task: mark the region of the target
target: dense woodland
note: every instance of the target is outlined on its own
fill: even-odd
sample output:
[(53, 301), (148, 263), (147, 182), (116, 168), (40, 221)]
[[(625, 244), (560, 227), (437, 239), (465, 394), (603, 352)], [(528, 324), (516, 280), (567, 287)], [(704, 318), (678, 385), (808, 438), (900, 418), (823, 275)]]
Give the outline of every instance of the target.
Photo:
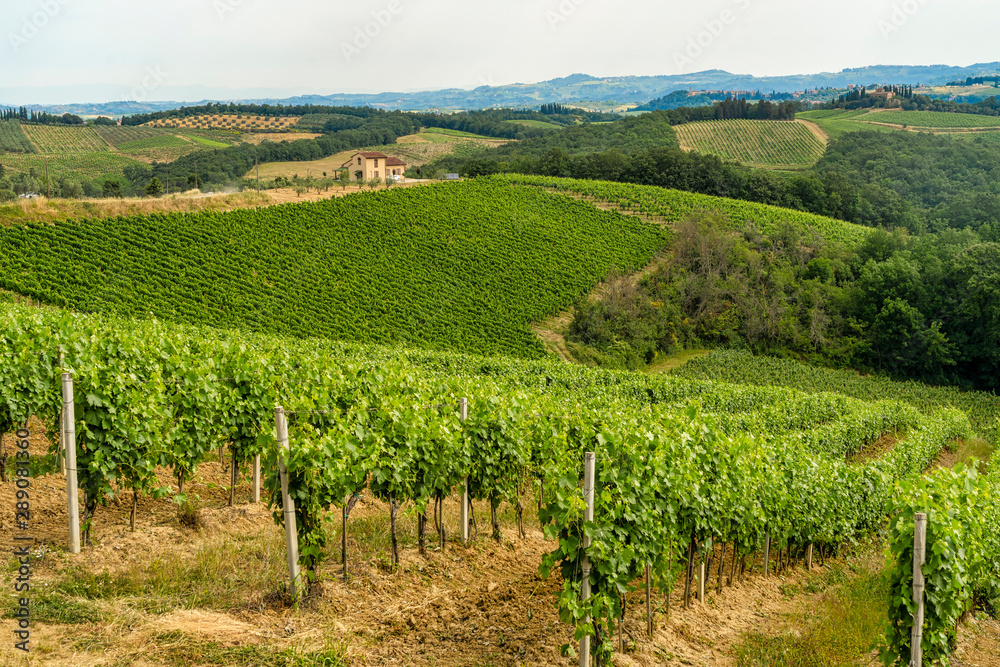
[(609, 366), (637, 367), (661, 354), (692, 347), (732, 347), (808, 359), (824, 364), (885, 372), (896, 377), (996, 390), (1000, 359), (1000, 244), (969, 229), (913, 236), (902, 230), (876, 230), (860, 246), (848, 247), (788, 227), (774, 235), (763, 235), (752, 226), (737, 233), (717, 213), (696, 214), (678, 227), (668, 255), (656, 271), (636, 283), (625, 277), (611, 278), (605, 299), (598, 301), (580, 300), (568, 335), (582, 360)]

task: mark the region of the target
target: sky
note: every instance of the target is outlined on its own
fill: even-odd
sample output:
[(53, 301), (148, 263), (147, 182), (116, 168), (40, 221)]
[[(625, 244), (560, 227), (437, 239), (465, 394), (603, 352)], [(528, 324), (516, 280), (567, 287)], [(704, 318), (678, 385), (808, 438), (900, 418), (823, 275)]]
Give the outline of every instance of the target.
[(716, 68), (756, 76), (812, 73), (873, 65), (963, 65), (1000, 60), (995, 38), (1000, 25), (1000, 2), (993, 0), (743, 0), (658, 1), (600, 0), (209, 0), (5, 0), (0, 19), (0, 102), (49, 104), (123, 100), (194, 100), (214, 98), (427, 90), (536, 82), (577, 73), (605, 76), (679, 74)]

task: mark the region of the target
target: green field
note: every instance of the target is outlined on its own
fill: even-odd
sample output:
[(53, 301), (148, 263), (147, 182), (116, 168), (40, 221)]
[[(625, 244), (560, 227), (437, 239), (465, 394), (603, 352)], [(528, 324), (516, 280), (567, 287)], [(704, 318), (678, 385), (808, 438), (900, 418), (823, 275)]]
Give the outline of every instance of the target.
[(430, 128), (426, 128), (417, 136), (430, 135), (443, 135), (449, 137), (455, 137), (486, 140), (496, 140), (495, 138), (462, 131), (443, 128), (438, 128), (432, 127)]
[(744, 385), (788, 387), (807, 392), (833, 392), (867, 401), (892, 399), (904, 401), (925, 412), (953, 405), (969, 414), (973, 426), (981, 433), (996, 441), (1000, 433), (1000, 397), (989, 393), (960, 390), (952, 387), (933, 387), (917, 382), (900, 382), (878, 376), (862, 376), (853, 371), (822, 368), (791, 360), (755, 355), (742, 351), (719, 350), (690, 360), (671, 371), (672, 375), (689, 379), (721, 381)]
[(523, 127), (539, 129), (562, 129), (564, 126), (554, 123), (537, 120), (507, 120), (506, 123), (518, 125)]
[(44, 175), (47, 162), (50, 176), (90, 180), (103, 177), (121, 177), (126, 166), (144, 163), (173, 161), (189, 153), (207, 148), (223, 148), (233, 145), (240, 136), (211, 131), (183, 130), (126, 126), (73, 126), (20, 124), (16, 121), (0, 124), (0, 163), (14, 172), (30, 172), (33, 168), (37, 174)]
[(77, 126), (43, 125), (34, 125), (28, 124), (23, 126), (24, 131), (36, 149), (38, 153), (50, 155), (58, 155), (74, 153), (86, 153), (103, 152), (111, 150), (108, 144), (93, 127)]
[(185, 148), (191, 145), (188, 141), (172, 135), (160, 135), (126, 142), (119, 144), (118, 148), (124, 152), (161, 148), (173, 148), (178, 147)]
[(6, 121), (0, 121), (0, 154), (5, 152), (26, 153), (36, 152), (27, 136), (25, 134), (19, 121), (15, 120), (10, 120)]
[(868, 123), (859, 123), (856, 119), (867, 114), (868, 110), (853, 111), (841, 110), (819, 110), (796, 113), (796, 118), (814, 122), (833, 139), (848, 132), (866, 131), (873, 131), (894, 132), (899, 130), (881, 125), (875, 125)]
[(735, 160), (750, 166), (783, 169), (803, 169), (812, 166), (823, 154), (826, 144), (803, 124), (794, 122), (739, 119), (731, 120), (703, 121), (679, 125), (674, 128), (683, 148), (716, 155), (724, 159)]
[(1000, 129), (1000, 116), (990, 116), (960, 113), (953, 113), (926, 111), (883, 111), (881, 112), (871, 112), (855, 117), (854, 121), (867, 124), (874, 123), (881, 123), (933, 130), (945, 130), (985, 128), (995, 128)]
[(129, 156), (108, 151), (96, 151), (87, 153), (68, 153), (51, 155), (0, 153), (0, 163), (12, 172), (29, 173), (33, 170), (38, 178), (44, 179), (47, 167), (50, 178), (93, 179), (109, 176), (122, 176), (125, 167), (136, 164), (137, 160)]
[(484, 181), (358, 194), (315, 203), (218, 213), (140, 217), (10, 227), (0, 231), (0, 287), (48, 302), (88, 311), (140, 312), (184, 322), (303, 336), (322, 336), (371, 342), (398, 343), (525, 356), (545, 354), (528, 325), (570, 305), (616, 267), (629, 271), (644, 266), (665, 243), (664, 229), (559, 195)]
[(832, 137), (836, 137), (848, 132), (866, 131), (895, 132), (904, 129), (944, 133), (951, 132), (961, 137), (964, 133), (970, 133), (993, 128), (1000, 130), (1000, 117), (945, 112), (892, 110), (888, 111), (873, 111), (865, 109), (850, 111), (839, 109), (799, 112), (796, 117), (814, 122)]
[(786, 223), (804, 232), (818, 234), (826, 239), (841, 242), (854, 247), (870, 233), (870, 228), (835, 219), (804, 212), (790, 210), (768, 205), (657, 187), (607, 182), (514, 174), (490, 177), (497, 182), (535, 186), (558, 191), (564, 191), (595, 200), (610, 203), (624, 210), (642, 216), (651, 216), (670, 223), (679, 221), (691, 213), (699, 210), (718, 211), (728, 217), (732, 229), (745, 230), (752, 224), (762, 234), (773, 233)]

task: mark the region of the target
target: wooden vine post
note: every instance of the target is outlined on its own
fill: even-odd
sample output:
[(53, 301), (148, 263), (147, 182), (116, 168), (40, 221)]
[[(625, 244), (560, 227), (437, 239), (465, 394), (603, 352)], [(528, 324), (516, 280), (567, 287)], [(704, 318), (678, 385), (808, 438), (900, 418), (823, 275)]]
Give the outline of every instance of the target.
[(260, 502), (260, 492), (261, 470), (261, 466), (260, 455), (258, 454), (254, 456), (253, 467), (252, 483), (253, 487), (253, 502), (256, 504)]
[(62, 373), (63, 408), (62, 413), (62, 438), (65, 448), (65, 459), (69, 529), (69, 551), (74, 554), (80, 553), (80, 537), (76, 456), (75, 414), (73, 381), (71, 373)]
[(913, 577), (913, 597), (916, 607), (911, 638), (911, 667), (922, 667), (922, 629), (924, 618), (924, 596), (925, 580), (922, 571), (922, 567), (925, 561), (926, 549), (926, 535), (927, 513), (915, 513)]
[(288, 494), (288, 474), (285, 462), (285, 452), (290, 450), (285, 412), (283, 406), (275, 406), (275, 415), (276, 431), (279, 449), (279, 473), (281, 486), (283, 513), (286, 537), (287, 554), (290, 582), (290, 592), (293, 598), (297, 596), (300, 580), (297, 529), (294, 500)]
[[(60, 474), (67, 475), (66, 454), (66, 442), (64, 426), (65, 424), (64, 409), (60, 411), (60, 422), (61, 428), (59, 444), (59, 449), (57, 455), (59, 466)], [(61, 344), (58, 348), (58, 368), (62, 369), (64, 367), (65, 349)]]
[[(460, 514), (461, 532), (463, 544), (468, 544), (470, 538), (469, 507), (471, 500), (469, 494), (469, 487), (468, 476), (463, 479), (463, 488), (462, 492)], [(468, 417), (468, 398), (460, 398), (460, 420), (464, 424)]]
[(651, 566), (647, 565), (645, 569), (646, 599), (647, 625), (647, 633), (649, 637), (653, 637), (653, 616), (651, 600)]
[(770, 537), (769, 532), (765, 532), (764, 557), (764, 575), (766, 579), (769, 575)]
[[(594, 452), (586, 452), (584, 462), (584, 476), (583, 491), (586, 508), (584, 518), (584, 526), (593, 522), (594, 516), (595, 457)], [(591, 584), (590, 580), (591, 566), (587, 550), (591, 545), (591, 539), (586, 533), (586, 527), (582, 541), (583, 555), (581, 561), (581, 599), (585, 603), (589, 600), (591, 593)], [(581, 638), (579, 652), (579, 667), (589, 667), (590, 663), (591, 643), (591, 637), (588, 633)], [(587, 613), (584, 623), (590, 623), (592, 619)]]

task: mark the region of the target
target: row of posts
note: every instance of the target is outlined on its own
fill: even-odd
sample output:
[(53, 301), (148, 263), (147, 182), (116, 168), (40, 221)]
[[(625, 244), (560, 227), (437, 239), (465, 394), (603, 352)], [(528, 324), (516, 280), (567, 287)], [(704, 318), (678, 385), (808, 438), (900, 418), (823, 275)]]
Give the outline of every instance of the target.
[[(77, 467), (76, 458), (76, 440), (74, 386), (72, 373), (62, 373), (62, 396), (63, 402), (60, 426), (61, 470), (66, 476), (69, 541), (69, 552), (77, 555), (81, 550)], [(253, 503), (260, 503), (260, 455), (254, 457), (252, 476)]]
[[(79, 508), (76, 457), (75, 413), (73, 379), (71, 373), (62, 373), (63, 410), (61, 424), (68, 503), (69, 531), (69, 552), (75, 554), (80, 552)], [(279, 447), (279, 467), (291, 595), (295, 596), (301, 584), (300, 576), (296, 518), (294, 501), (288, 494), (288, 474), (284, 455), (290, 448), (285, 410), (282, 406), (275, 406), (276, 437)], [(913, 597), (916, 607), (911, 639), (911, 667), (922, 667), (922, 628), (924, 616), (924, 601), (925, 579), (921, 569), (925, 561), (927, 514), (917, 512), (915, 520), (913, 574)], [(594, 452), (586, 452), (584, 458), (583, 495), (586, 504), (585, 525), (593, 522), (596, 463)], [(581, 561), (581, 598), (585, 603), (591, 596), (591, 563), (587, 552), (592, 539), (585, 533), (582, 542), (584, 552)], [(467, 477), (463, 484), (460, 516), (462, 539), (466, 545), (470, 539), (469, 509), (470, 505), (469, 486)], [(579, 655), (579, 667), (590, 667), (591, 637), (586, 635), (580, 640)], [(252, 487), (254, 503), (260, 502), (260, 455), (254, 458)], [(701, 563), (700, 569), (698, 598), (704, 601), (705, 564)], [(468, 417), (468, 398), (460, 398), (460, 420), (464, 423)], [(651, 609), (649, 597), (650, 571), (646, 569), (648, 626), (651, 632)], [(770, 535), (765, 536), (764, 554), (765, 563), (769, 561)], [(812, 562), (812, 545), (809, 546), (808, 565)], [(584, 623), (588, 623), (592, 620), (587, 616)]]

